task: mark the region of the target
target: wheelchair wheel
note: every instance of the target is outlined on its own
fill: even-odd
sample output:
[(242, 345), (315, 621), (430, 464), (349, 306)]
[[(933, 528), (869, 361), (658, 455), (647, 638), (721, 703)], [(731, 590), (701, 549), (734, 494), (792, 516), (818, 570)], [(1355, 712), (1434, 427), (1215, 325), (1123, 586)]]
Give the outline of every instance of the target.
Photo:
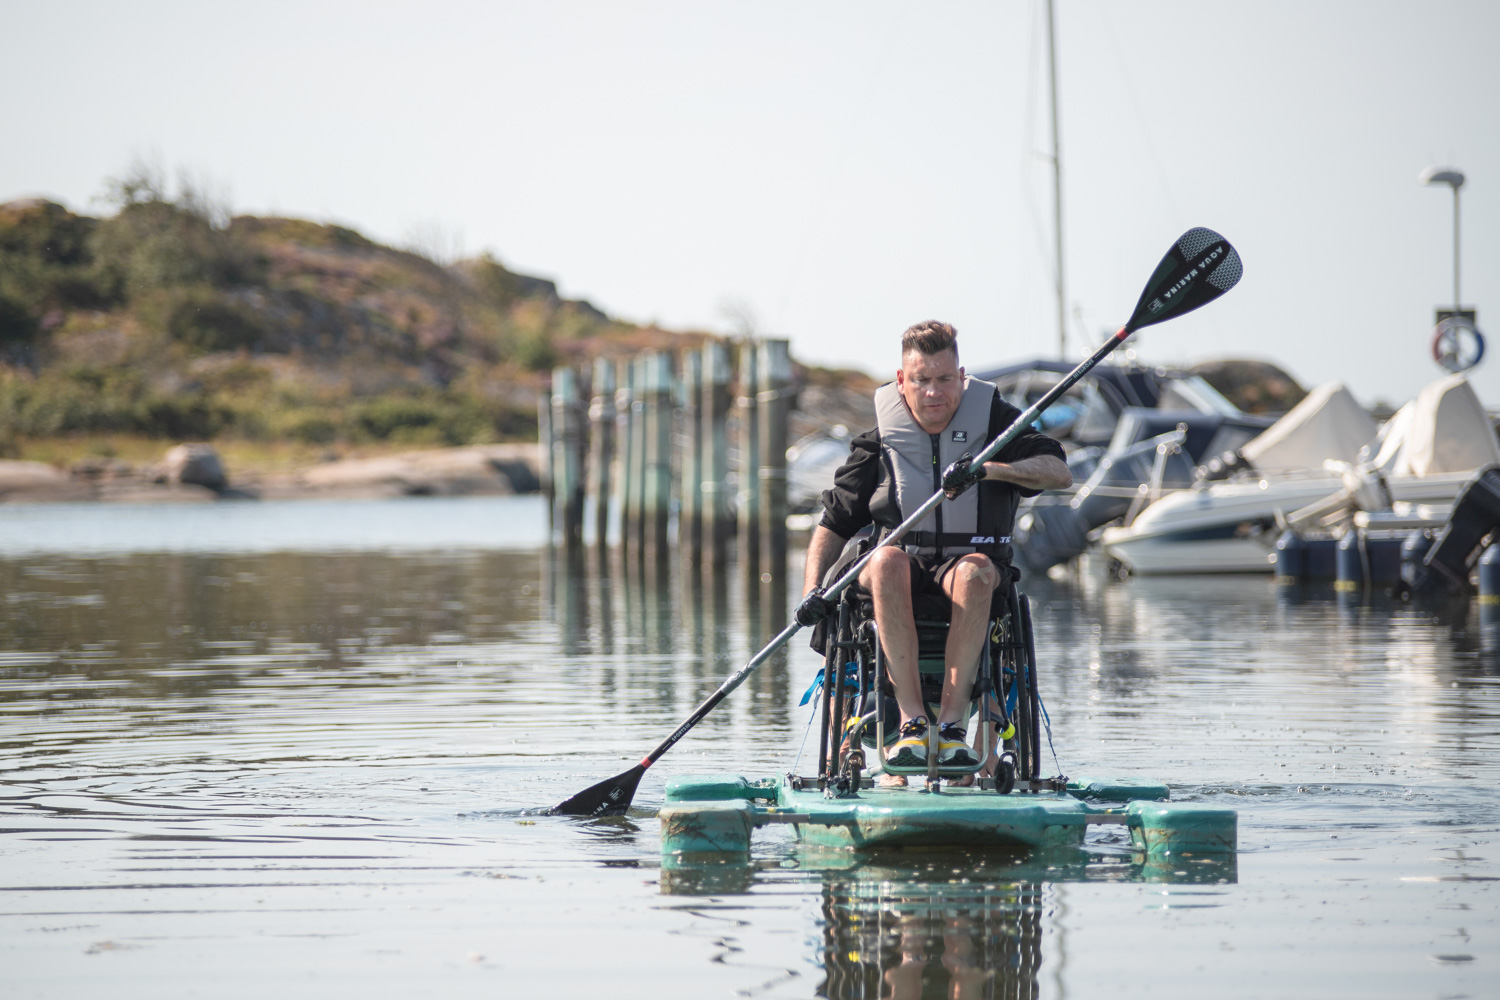
[[(835, 787), (844, 792), (856, 789), (865, 765), (865, 756), (857, 735), (849, 726), (859, 714), (867, 660), (854, 633), (853, 610), (848, 599), (838, 604), (836, 629), (828, 644), (824, 670), (824, 693), (818, 773), (826, 787)], [(859, 663), (859, 689), (852, 691), (848, 688), (846, 664)]]
[(1016, 742), (1019, 753), (1020, 778), (1037, 781), (1041, 776), (1041, 732), (1043, 724), (1038, 685), (1034, 636), (1029, 598), (1019, 594), (1021, 656), (1018, 660), (1017, 681), (1019, 687)]
[(999, 756), (999, 760), (994, 778), (995, 782), (995, 791), (999, 794), (1008, 794), (1014, 790), (1017, 773), (1017, 765), (1015, 755), (1009, 751), (1004, 751)]

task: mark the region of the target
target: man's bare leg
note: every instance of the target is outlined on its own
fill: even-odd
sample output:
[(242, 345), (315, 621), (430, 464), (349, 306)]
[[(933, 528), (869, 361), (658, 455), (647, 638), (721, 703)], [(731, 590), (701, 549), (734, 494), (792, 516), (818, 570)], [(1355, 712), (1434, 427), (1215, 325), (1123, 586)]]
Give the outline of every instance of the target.
[(918, 646), (911, 593), (911, 559), (904, 550), (892, 546), (877, 549), (861, 574), (860, 581), (872, 594), (876, 624), (903, 723), (925, 715), (925, 707), (922, 703), (918, 673)]
[[(925, 716), (925, 707), (922, 703), (917, 666), (918, 648), (911, 594), (911, 559), (903, 550), (894, 547), (878, 548), (860, 575), (861, 584), (872, 593), (876, 623), (902, 722)], [(908, 782), (904, 775), (883, 774), (878, 783), (887, 786), (905, 786)]]
[(946, 668), (938, 723), (964, 723), (968, 717), (969, 699), (988, 620), (993, 593), (1000, 580), (999, 572), (987, 556), (975, 553), (963, 556), (942, 580), (942, 587), (952, 602), (953, 612), (945, 649)]

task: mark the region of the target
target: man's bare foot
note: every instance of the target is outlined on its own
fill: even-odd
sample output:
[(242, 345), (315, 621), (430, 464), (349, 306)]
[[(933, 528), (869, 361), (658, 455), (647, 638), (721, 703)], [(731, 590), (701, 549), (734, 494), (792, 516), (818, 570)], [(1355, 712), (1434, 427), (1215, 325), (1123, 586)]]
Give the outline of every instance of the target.
[(882, 773), (877, 779), (876, 784), (881, 787), (903, 787), (907, 786), (908, 782), (905, 775), (901, 775)]

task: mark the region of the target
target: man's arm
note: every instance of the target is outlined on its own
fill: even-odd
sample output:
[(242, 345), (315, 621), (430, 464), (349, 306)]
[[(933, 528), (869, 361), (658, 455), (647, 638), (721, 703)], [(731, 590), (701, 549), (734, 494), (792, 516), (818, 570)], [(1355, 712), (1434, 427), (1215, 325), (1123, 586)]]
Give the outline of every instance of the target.
[(804, 576), (804, 597), (793, 616), (800, 625), (811, 627), (830, 613), (833, 605), (823, 597), (820, 585), (822, 578), (841, 553), (848, 538), (871, 522), (869, 502), (878, 474), (878, 433), (873, 430), (852, 439), (849, 459), (836, 471), (834, 486), (821, 494), (824, 511), (822, 521), (815, 529), (809, 545)]
[(806, 559), (803, 595), (820, 586), (827, 569), (837, 560), (847, 541), (831, 529), (819, 524), (813, 531)]
[(1052, 455), (1036, 455), (1009, 463), (991, 461), (985, 463), (985, 479), (1013, 483), (1026, 489), (1041, 490), (1059, 490), (1069, 488), (1073, 482), (1070, 469), (1064, 461)]

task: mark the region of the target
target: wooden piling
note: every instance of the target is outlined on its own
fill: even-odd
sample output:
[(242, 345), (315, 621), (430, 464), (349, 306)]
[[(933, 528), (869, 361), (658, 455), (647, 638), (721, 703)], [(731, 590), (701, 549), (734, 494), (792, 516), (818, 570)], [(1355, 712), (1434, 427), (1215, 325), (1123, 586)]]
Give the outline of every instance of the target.
[(633, 362), (629, 360), (621, 360), (616, 366), (615, 416), (619, 458), (615, 489), (614, 508), (619, 511), (620, 533), (619, 538), (622, 548), (628, 548), (632, 522), (631, 499), (633, 495), (634, 455), (633, 406), (632, 376)]
[(538, 439), (540, 474), (540, 488), (547, 505), (549, 524), (549, 531), (555, 530), (553, 511), (554, 492), (553, 485), (553, 453), (552, 406), (551, 387), (540, 393), (537, 402)]
[(651, 552), (659, 561), (667, 555), (672, 480), (672, 424), (673, 420), (672, 377), (672, 355), (666, 352), (651, 352), (644, 356), (642, 389), (646, 404), (645, 411), (642, 516), (644, 536), (644, 551)]
[(631, 514), (628, 547), (631, 552), (638, 553), (643, 549), (645, 532), (645, 495), (647, 459), (646, 445), (647, 437), (647, 404), (645, 400), (645, 380), (646, 358), (642, 355), (633, 362), (630, 375), (631, 395), (631, 482), (628, 503)]
[(553, 510), (553, 536), (570, 549), (582, 543), (582, 533), (584, 492), (584, 460), (586, 453), (586, 430), (585, 409), (578, 375), (573, 368), (564, 366), (553, 369), (551, 399)]
[(615, 365), (613, 361), (600, 357), (593, 362), (592, 395), (589, 410), (589, 437), (591, 448), (587, 492), (594, 500), (594, 542), (602, 547), (608, 544), (611, 504), (611, 480), (614, 450), (616, 416), (615, 401)]
[(760, 534), (759, 432), (756, 402), (758, 379), (758, 351), (756, 341), (746, 340), (739, 345), (739, 393), (737, 397), (738, 438), (737, 489), (738, 549), (743, 570), (751, 578), (759, 578)]
[(721, 341), (711, 341), (702, 348), (704, 378), (702, 411), (704, 426), (702, 445), (703, 492), (704, 544), (714, 566), (724, 566), (727, 560), (727, 547), (734, 530), (734, 516), (730, 501), (729, 482), (728, 416), (731, 402), (731, 357), (728, 344)]
[(704, 460), (703, 448), (704, 422), (702, 418), (703, 384), (703, 353), (698, 350), (689, 350), (681, 357), (680, 406), (681, 473), (679, 480), (680, 506), (678, 524), (678, 543), (690, 566), (695, 569), (700, 565), (703, 550)]
[(782, 339), (760, 341), (758, 354), (756, 399), (757, 403), (759, 460), (758, 465), (761, 568), (774, 579), (784, 579), (787, 559), (787, 535), (786, 522), (788, 505), (786, 453), (788, 445), (788, 423), (791, 405), (792, 377), (789, 341)]

